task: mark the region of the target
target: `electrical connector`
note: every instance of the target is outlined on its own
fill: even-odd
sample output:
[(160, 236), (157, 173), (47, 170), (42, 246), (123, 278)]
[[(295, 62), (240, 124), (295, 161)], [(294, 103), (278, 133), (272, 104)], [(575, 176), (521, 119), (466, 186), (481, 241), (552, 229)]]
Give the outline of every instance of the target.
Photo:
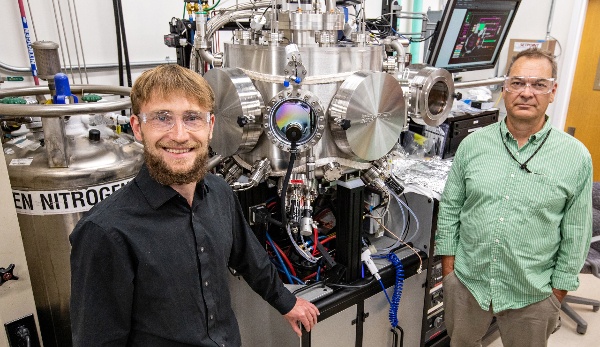
[(378, 270), (371, 256), (372, 254), (376, 252), (376, 251), (375, 247), (371, 245), (366, 250), (362, 252), (361, 257), (361, 259), (365, 265), (366, 265), (369, 271), (377, 280), (381, 280), (381, 277), (378, 272)]

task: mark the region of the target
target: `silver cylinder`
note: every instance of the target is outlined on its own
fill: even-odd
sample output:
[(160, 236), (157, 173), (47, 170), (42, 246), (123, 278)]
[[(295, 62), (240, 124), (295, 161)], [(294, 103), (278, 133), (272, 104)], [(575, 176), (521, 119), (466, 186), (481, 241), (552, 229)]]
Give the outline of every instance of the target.
[[(48, 168), (48, 155), (43, 147), (32, 150), (4, 143), (6, 162), (29, 270), (42, 338), (46, 347), (60, 347), (71, 346), (71, 330), (69, 304), (70, 298), (70, 250), (69, 235), (84, 212), (134, 178), (143, 162), (142, 146), (127, 135), (115, 135), (97, 142), (90, 141), (85, 134), (67, 138), (71, 149), (70, 168)], [(27, 160), (29, 165), (14, 165), (15, 162)], [(35, 142), (33, 135), (27, 135), (27, 141)]]
[[(308, 91), (317, 96), (323, 109), (327, 110), (332, 99), (343, 82), (356, 71), (365, 70), (381, 71), (383, 58), (385, 54), (383, 47), (374, 45), (361, 47), (351, 46), (312, 47), (300, 46), (299, 50), (306, 73), (302, 77), (302, 82), (297, 88)], [(266, 104), (285, 89), (283, 82), (290, 72), (285, 70), (289, 68), (285, 47), (275, 46), (242, 45), (226, 43), (224, 59), (227, 66), (233, 66), (239, 68), (244, 74), (250, 78)], [(234, 157), (238, 163), (247, 169), (257, 160), (267, 158), (271, 161), (272, 176), (284, 176), (289, 160), (289, 154), (273, 145), (267, 134), (263, 131), (254, 147), (250, 152), (242, 153), (238, 152)], [(353, 156), (343, 152), (337, 147), (332, 138), (327, 113), (324, 120), (321, 140), (313, 147), (317, 168), (327, 158), (343, 158), (351, 160), (355, 160)], [(213, 141), (215, 145), (224, 148), (232, 147), (229, 142), (236, 139), (215, 137)], [(209, 81), (212, 87), (221, 90), (225, 81)], [(303, 158), (297, 161), (298, 166), (305, 165)], [(220, 109), (225, 109), (227, 104), (224, 99)], [(219, 113), (215, 121), (219, 122)]]
[(46, 80), (53, 80), (55, 74), (61, 72), (61, 68), (58, 50), (59, 46), (57, 43), (50, 41), (37, 41), (32, 44), (39, 78)]

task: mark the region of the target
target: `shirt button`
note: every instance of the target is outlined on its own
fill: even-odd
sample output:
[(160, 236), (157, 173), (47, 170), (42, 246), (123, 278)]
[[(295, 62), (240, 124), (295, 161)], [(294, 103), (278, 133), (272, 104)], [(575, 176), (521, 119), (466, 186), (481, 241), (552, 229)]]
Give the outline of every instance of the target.
[(513, 174), (511, 174), (510, 177), (513, 178), (516, 176)]
[(517, 157), (519, 154), (518, 150), (516, 153)]
[(204, 283), (206, 287), (210, 284), (209, 283), (208, 281), (204, 281), (206, 282)]
[(209, 317), (210, 320), (213, 320), (214, 318), (213, 314), (212, 316), (211, 314)]
[(507, 194), (505, 197), (506, 200), (509, 200), (509, 196)]
[(203, 252), (204, 252), (204, 247), (200, 247), (200, 251)]
[(503, 222), (504, 220), (503, 216), (502, 218), (501, 216), (499, 219), (500, 222)]
[(490, 282), (493, 283), (494, 281), (493, 277), (491, 280), (490, 278)]
[(495, 243), (497, 244), (501, 241), (499, 239), (495, 239)]

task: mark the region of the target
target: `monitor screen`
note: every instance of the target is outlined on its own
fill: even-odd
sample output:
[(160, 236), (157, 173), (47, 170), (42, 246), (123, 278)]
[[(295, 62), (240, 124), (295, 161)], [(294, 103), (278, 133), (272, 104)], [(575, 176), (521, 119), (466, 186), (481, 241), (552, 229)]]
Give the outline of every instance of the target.
[(429, 52), (426, 62), (434, 67), (443, 68), (451, 72), (467, 71), (493, 68), (497, 61), (503, 45), (521, 0), (448, 0), (441, 20), (438, 24), (430, 46)]

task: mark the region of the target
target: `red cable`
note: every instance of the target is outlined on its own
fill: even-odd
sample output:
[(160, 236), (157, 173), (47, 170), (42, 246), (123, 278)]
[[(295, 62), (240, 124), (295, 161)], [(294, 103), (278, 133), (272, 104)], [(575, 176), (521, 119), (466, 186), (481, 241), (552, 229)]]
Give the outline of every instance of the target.
[(305, 282), (310, 279), (314, 277), (316, 277), (317, 272), (312, 273), (311, 275), (309, 275), (302, 279), (303, 282)]
[(328, 237), (324, 239), (321, 243), (324, 244), (336, 238), (336, 235), (334, 235), (329, 237)]
[(273, 245), (276, 247), (284, 261), (288, 266), (290, 270), (292, 275), (295, 277), (297, 277), (295, 270), (290, 261), (286, 255), (277, 244), (273, 241)]
[(317, 228), (313, 228), (314, 234), (314, 241), (312, 254), (313, 256), (316, 255), (317, 251), (318, 233), (318, 232)]

